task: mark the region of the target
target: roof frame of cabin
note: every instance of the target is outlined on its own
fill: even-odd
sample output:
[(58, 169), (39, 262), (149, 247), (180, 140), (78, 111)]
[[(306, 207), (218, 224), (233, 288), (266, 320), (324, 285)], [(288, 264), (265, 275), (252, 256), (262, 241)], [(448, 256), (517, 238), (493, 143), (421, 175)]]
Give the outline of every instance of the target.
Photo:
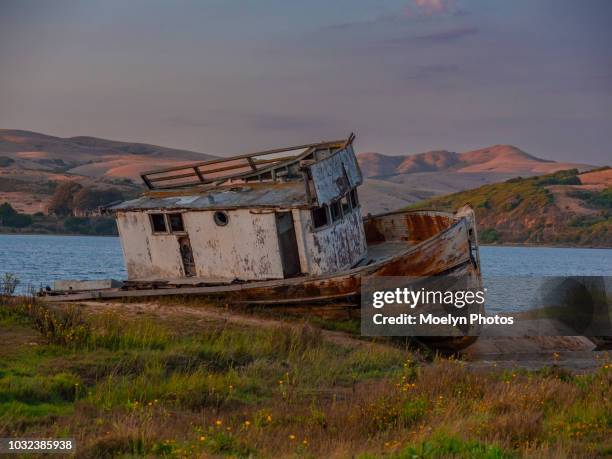
[[(212, 160), (186, 165), (148, 171), (141, 174), (141, 178), (149, 190), (158, 190), (184, 188), (207, 184), (218, 185), (236, 180), (247, 181), (255, 180), (260, 181), (282, 181), (290, 172), (290, 166), (299, 165), (302, 160), (312, 160), (316, 161), (320, 159), (319, 151), (328, 150), (330, 153), (347, 147), (353, 143), (355, 136), (352, 132), (347, 139), (329, 141), (279, 148)], [(275, 154), (295, 152), (302, 149), (302, 153), (274, 158), (259, 158)], [(220, 176), (213, 176), (220, 173), (228, 173)], [(263, 179), (269, 175), (269, 179)]]

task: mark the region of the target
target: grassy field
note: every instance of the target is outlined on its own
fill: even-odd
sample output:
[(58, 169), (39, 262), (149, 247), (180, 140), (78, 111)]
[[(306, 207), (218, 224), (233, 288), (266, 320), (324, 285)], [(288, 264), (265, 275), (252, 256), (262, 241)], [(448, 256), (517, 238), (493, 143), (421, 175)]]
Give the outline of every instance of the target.
[(0, 437), (73, 437), (77, 439), (79, 457), (303, 457), (416, 458), (609, 457), (612, 453), (612, 365), (605, 360), (593, 374), (577, 375), (552, 367), (535, 372), (498, 370), (493, 364), (488, 370), (474, 370), (458, 359), (426, 357), (399, 346), (355, 340), (353, 344), (329, 341), (319, 327), (310, 323), (272, 328), (239, 326), (221, 321), (160, 323), (143, 314), (139, 317), (125, 317), (112, 313), (84, 314), (79, 306), (49, 309), (31, 300), (5, 298), (0, 306), (0, 432)]

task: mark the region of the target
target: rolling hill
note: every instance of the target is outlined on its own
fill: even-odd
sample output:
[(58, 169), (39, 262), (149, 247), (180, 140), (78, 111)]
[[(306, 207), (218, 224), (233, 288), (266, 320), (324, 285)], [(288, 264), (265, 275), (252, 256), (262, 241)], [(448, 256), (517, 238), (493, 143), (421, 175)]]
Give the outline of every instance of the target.
[(43, 212), (55, 186), (62, 181), (74, 180), (88, 186), (107, 187), (112, 186), (121, 189), (132, 190), (140, 188), (139, 172), (158, 167), (168, 167), (215, 158), (213, 156), (195, 152), (140, 143), (126, 142), (89, 137), (78, 137), (62, 138), (29, 131), (0, 129), (0, 202), (8, 201), (19, 211), (28, 213)]
[(576, 168), (581, 171), (594, 168), (586, 164), (556, 162), (538, 158), (510, 145), (497, 145), (489, 147), (461, 153), (439, 150), (409, 155), (390, 156), (371, 152), (358, 154), (359, 163), (366, 180), (361, 193), (364, 204), (368, 211), (373, 213), (393, 210), (434, 196), (474, 188), (480, 185), (500, 182), (516, 176), (527, 177), (567, 169)]
[(195, 152), (139, 143), (124, 142), (83, 136), (79, 137), (61, 138), (28, 131), (0, 129), (0, 154), (6, 163), (12, 160), (10, 166), (27, 170), (37, 170), (95, 177), (107, 176), (117, 178), (132, 178), (137, 176), (141, 166), (151, 168), (153, 164), (160, 167), (213, 158), (213, 156)]
[[(0, 202), (8, 201), (19, 211), (28, 213), (43, 212), (54, 189), (61, 181), (74, 180), (86, 186), (113, 187), (133, 192), (141, 188), (139, 173), (153, 168), (177, 165), (214, 158), (214, 156), (196, 152), (140, 143), (117, 141), (85, 136), (62, 138), (29, 131), (0, 129)], [(570, 168), (587, 169), (592, 167), (582, 164), (558, 163), (537, 158), (513, 146), (497, 145), (491, 147), (461, 153), (439, 150), (411, 155), (390, 156), (378, 153), (358, 153), (358, 159), (366, 180), (360, 191), (360, 198), (366, 212), (377, 213), (401, 208), (421, 200), (506, 180), (519, 175), (530, 176)]]
[(612, 168), (602, 168), (581, 174), (575, 169), (560, 171), (550, 174), (525, 178), (514, 178), (501, 183), (485, 185), (474, 189), (437, 197), (417, 203), (410, 207), (444, 210), (454, 210), (469, 202), (475, 209), (479, 231), (479, 238), (482, 243), (501, 243), (567, 245), (605, 247), (612, 247)]
[(549, 173), (570, 168), (586, 169), (593, 167), (585, 164), (557, 162), (541, 159), (527, 153), (512, 145), (496, 145), (491, 147), (460, 153), (440, 150), (408, 155), (390, 156), (379, 153), (359, 153), (358, 158), (361, 169), (365, 177), (378, 178), (404, 174), (435, 172), (479, 173), (490, 172), (520, 174), (534, 174)]

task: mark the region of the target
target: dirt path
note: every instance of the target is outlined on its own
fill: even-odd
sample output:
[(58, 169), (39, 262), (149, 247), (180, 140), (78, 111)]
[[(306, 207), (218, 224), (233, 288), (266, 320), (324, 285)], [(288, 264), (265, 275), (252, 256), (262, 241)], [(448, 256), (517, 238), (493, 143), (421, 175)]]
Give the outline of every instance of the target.
[(11, 357), (17, 356), (24, 348), (36, 346), (45, 342), (41, 335), (31, 328), (23, 325), (0, 325), (0, 343), (2, 344), (0, 347), (0, 360)]
[[(93, 302), (78, 303), (86, 307), (86, 312), (97, 313), (112, 311), (122, 315), (136, 317), (144, 315), (162, 320), (166, 322), (187, 322), (192, 327), (200, 326), (208, 322), (222, 322), (258, 328), (278, 328), (287, 327), (298, 328), (303, 326), (305, 322), (267, 318), (251, 314), (237, 312), (213, 306), (189, 306), (160, 304), (152, 302), (134, 303), (104, 302)], [(321, 337), (327, 341), (344, 346), (385, 346), (382, 344), (358, 339), (345, 332), (326, 330), (321, 329)]]

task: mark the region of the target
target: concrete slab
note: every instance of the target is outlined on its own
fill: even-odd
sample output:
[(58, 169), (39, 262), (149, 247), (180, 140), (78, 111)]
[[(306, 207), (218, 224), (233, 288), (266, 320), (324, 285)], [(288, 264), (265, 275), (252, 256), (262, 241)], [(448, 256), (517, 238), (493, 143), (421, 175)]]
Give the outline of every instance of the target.
[(105, 279), (101, 280), (55, 280), (53, 287), (55, 291), (77, 291), (98, 290), (103, 289), (118, 288), (124, 285), (122, 281), (111, 279)]

